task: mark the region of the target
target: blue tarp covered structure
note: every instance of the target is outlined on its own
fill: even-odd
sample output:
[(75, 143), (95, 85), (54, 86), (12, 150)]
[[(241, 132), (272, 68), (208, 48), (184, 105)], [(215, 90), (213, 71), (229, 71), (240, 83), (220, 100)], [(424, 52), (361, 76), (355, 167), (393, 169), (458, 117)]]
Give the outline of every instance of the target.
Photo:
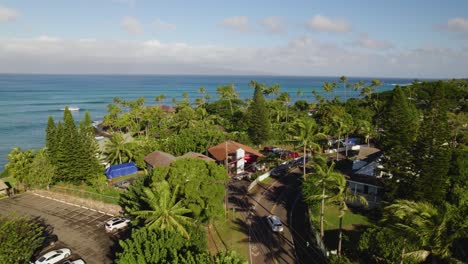
[(107, 179), (110, 179), (135, 173), (138, 171), (138, 170), (134, 163), (130, 162), (131, 163), (125, 163), (117, 165), (111, 166), (107, 168), (105, 172)]
[(356, 138), (348, 138), (347, 142), (346, 140), (341, 140), (341, 142), (345, 145), (347, 145), (352, 146), (357, 145), (359, 140)]

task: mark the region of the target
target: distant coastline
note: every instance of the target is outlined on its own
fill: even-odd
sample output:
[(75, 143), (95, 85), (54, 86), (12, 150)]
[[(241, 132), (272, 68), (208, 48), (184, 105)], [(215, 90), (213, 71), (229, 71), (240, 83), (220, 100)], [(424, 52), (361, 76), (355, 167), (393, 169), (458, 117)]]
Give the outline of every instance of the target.
[[(248, 85), (250, 80), (254, 79), (261, 83), (272, 84), (277, 83), (281, 85), (281, 90), (290, 94), (292, 102), (299, 100), (313, 101), (312, 89), (322, 92), (321, 87), (325, 81), (337, 80), (337, 77), (274, 76), (258, 75), (241, 76), (229, 75), (108, 75), (96, 74), (90, 75), (76, 74), (72, 75), (58, 74), (8, 74), (2, 73), (0, 77), (0, 111), (4, 114), (0, 115), (0, 131), (3, 135), (0, 139), (0, 167), (2, 171), (6, 160), (6, 155), (12, 148), (17, 146), (23, 149), (34, 148), (41, 148), (44, 144), (44, 132), (48, 115), (59, 121), (63, 113), (60, 109), (68, 105), (77, 107), (81, 110), (72, 112), (77, 120), (83, 118), (85, 112), (89, 111), (93, 120), (102, 120), (107, 111), (107, 105), (116, 97), (127, 99), (135, 99), (139, 97), (145, 97), (148, 105), (156, 104), (155, 97), (161, 94), (166, 94), (166, 99), (160, 103), (172, 105), (172, 98), (180, 99), (185, 91), (191, 100), (200, 95), (198, 89), (202, 87), (206, 88), (206, 93), (211, 95), (214, 101), (217, 97), (216, 88), (220, 85), (234, 83), (241, 99), (252, 96), (253, 90)], [(414, 79), (400, 78), (379, 78), (385, 83), (378, 91), (393, 89), (393, 84), (402, 84), (411, 83)], [(368, 81), (374, 78), (362, 78), (348, 77), (351, 83), (362, 79)], [(337, 86), (336, 95), (344, 96), (341, 86)], [(359, 95), (348, 89), (346, 96), (350, 97)]]

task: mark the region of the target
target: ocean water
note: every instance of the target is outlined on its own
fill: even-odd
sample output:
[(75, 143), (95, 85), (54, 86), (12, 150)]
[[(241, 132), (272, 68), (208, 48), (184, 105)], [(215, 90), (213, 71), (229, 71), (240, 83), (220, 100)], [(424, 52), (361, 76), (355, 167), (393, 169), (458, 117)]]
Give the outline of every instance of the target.
[[(185, 91), (191, 100), (200, 96), (199, 88), (204, 87), (213, 100), (217, 100), (216, 88), (221, 85), (228, 84), (234, 84), (239, 95), (243, 99), (253, 96), (253, 89), (248, 85), (251, 79), (269, 85), (279, 83), (282, 91), (289, 92), (293, 102), (300, 99), (314, 101), (311, 91), (316, 90), (322, 92), (321, 86), (326, 81), (338, 80), (338, 77), (296, 77), (274, 76), (206, 76), (184, 75), (40, 75), (0, 74), (0, 172), (7, 161), (6, 156), (12, 148), (17, 147), (24, 149), (32, 148), (36, 149), (44, 146), (45, 130), (48, 116), (53, 116), (56, 121), (61, 119), (63, 113), (60, 109), (69, 106), (78, 107), (82, 110), (73, 113), (75, 120), (83, 119), (85, 111), (89, 111), (93, 120), (102, 120), (106, 113), (107, 105), (116, 97), (131, 100), (145, 96), (147, 105), (156, 104), (155, 97), (161, 94), (166, 94), (164, 104), (171, 105), (173, 97), (180, 100)], [(378, 91), (393, 89), (394, 85), (411, 83), (412, 79), (391, 79), (379, 78), (384, 84)], [(335, 91), (342, 99), (345, 95), (341, 84)], [(348, 82), (353, 83), (362, 79), (370, 82), (371, 78), (349, 78)], [(356, 97), (359, 93), (348, 91), (346, 97)], [(297, 94), (298, 90), (302, 91), (302, 95)]]

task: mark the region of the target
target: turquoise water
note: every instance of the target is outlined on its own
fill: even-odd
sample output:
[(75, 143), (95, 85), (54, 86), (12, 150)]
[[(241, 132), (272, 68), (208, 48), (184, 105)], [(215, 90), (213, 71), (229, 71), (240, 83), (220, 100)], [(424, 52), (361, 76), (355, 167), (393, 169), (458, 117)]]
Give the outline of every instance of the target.
[[(311, 90), (315, 89), (320, 92), (323, 82), (336, 80), (339, 78), (325, 77), (295, 77), (273, 76), (195, 76), (123, 75), (22, 75), (0, 74), (0, 172), (6, 162), (6, 156), (12, 148), (17, 146), (23, 149), (43, 147), (44, 143), (45, 128), (48, 116), (53, 116), (56, 121), (62, 117), (61, 109), (67, 105), (79, 107), (81, 111), (72, 113), (76, 120), (83, 118), (85, 111), (89, 111), (94, 120), (101, 120), (105, 114), (107, 106), (115, 96), (128, 100), (144, 97), (147, 99), (147, 105), (155, 104), (155, 97), (161, 94), (166, 94), (165, 104), (171, 105), (172, 98), (181, 99), (183, 93), (187, 92), (191, 99), (201, 96), (197, 90), (201, 87), (205, 87), (207, 93), (212, 95), (212, 101), (217, 99), (216, 88), (220, 85), (234, 83), (241, 99), (253, 96), (253, 90), (248, 85), (251, 79), (268, 85), (277, 83), (281, 85), (281, 91), (289, 92), (293, 100), (304, 99), (310, 101), (314, 100)], [(385, 83), (379, 90), (385, 90), (392, 89), (395, 84), (405, 84), (410, 83), (411, 79), (379, 79)], [(349, 78), (349, 82), (356, 82), (361, 79), (370, 81), (370, 78)], [(336, 93), (344, 97), (341, 84)], [(298, 98), (297, 93), (299, 89), (304, 93)], [(348, 96), (358, 96), (348, 91)]]

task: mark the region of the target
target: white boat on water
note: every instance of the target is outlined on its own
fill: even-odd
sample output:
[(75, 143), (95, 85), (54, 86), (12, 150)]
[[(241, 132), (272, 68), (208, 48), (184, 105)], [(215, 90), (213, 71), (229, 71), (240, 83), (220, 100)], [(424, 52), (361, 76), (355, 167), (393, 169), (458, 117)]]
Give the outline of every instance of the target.
[[(71, 111), (78, 111), (81, 109), (78, 107), (68, 107), (68, 110)], [(59, 109), (62, 111), (63, 111), (66, 109), (64, 108)]]

